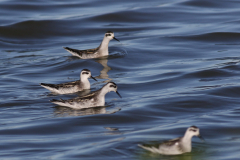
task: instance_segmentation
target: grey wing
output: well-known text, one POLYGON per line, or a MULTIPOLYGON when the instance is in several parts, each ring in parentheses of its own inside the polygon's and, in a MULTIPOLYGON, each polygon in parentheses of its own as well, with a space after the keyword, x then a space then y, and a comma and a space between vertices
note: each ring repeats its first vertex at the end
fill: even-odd
POLYGON ((98 90, 96 91, 95 91, 91 93, 84 96, 78 97, 77 98, 77 99, 81 99, 84 100, 82 99, 86 100, 94 98, 98 93, 100 91, 98 90))
POLYGON ((165 142, 159 145, 159 150, 161 154, 170 155, 176 155, 184 153, 182 150, 181 143, 180 143, 182 138, 180 138, 182 137, 171 140, 165 142))
POLYGON ((97 52, 99 48, 98 46, 97 48, 85 50, 86 52, 86 54, 93 54, 97 52))
POLYGON ((52 84, 40 83, 41 86, 53 92, 59 93, 62 94, 62 92, 61 92, 64 88, 63 89, 64 85, 62 84, 52 84))
POLYGON ((58 105, 65 106, 73 108, 78 108, 76 109, 83 108, 87 108, 91 105, 92 101, 90 100, 94 99, 95 95, 98 92, 96 91, 92 93, 82 97, 77 97, 72 99, 64 100, 62 99, 58 100, 54 99, 50 101, 50 102, 54 103, 58 105))
POLYGON ((71 93, 76 92, 82 90, 79 88, 80 80, 72 82, 71 82, 59 84, 49 84, 41 83, 40 85, 49 90, 53 92, 55 92, 61 94, 71 93))
POLYGON ((66 100, 60 99, 61 100, 54 99, 50 100, 50 102, 63 106, 69 106, 74 105, 75 102, 80 100, 77 98, 79 97, 71 99, 66 100))
POLYGON ((77 103, 79 103, 87 101, 93 98, 94 98, 94 97, 96 93, 96 92, 97 91, 93 92, 87 95, 81 97, 77 97, 72 99, 64 100, 63 100, 66 104, 66 102, 70 104, 77 103))
POLYGON ((160 144, 161 147, 161 145, 172 146, 176 144, 176 143, 180 141, 181 137, 178 138, 166 141, 160 144))
POLYGON ((67 47, 62 47, 65 49, 73 55, 81 58, 83 54, 86 54, 87 52, 87 50, 80 50, 74 49, 67 47))
POLYGON ((158 148, 156 148, 153 146, 149 147, 138 144, 138 146, 144 149, 154 153, 158 153, 161 154, 158 148))
POLYGON ((100 47, 95 48, 95 49, 81 50, 74 49, 67 47, 62 47, 71 53, 72 55, 82 58, 85 53, 85 55, 92 54, 96 53, 99 48, 100 47))
POLYGON ((71 88, 79 85, 80 84, 80 80, 77 81, 69 82, 55 85, 56 90, 57 89, 62 88, 71 88))

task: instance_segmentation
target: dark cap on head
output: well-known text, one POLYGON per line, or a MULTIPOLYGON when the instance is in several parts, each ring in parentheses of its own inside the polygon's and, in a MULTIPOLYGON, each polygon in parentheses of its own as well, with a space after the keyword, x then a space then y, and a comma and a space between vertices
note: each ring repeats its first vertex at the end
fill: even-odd
POLYGON ((105 33, 114 33, 112 31, 108 31, 105 33))
POLYGON ((90 72, 90 70, 88 69, 84 69, 81 71, 86 71, 90 72))
POLYGON ((191 128, 193 128, 197 129, 199 128, 195 126, 191 126, 191 128))

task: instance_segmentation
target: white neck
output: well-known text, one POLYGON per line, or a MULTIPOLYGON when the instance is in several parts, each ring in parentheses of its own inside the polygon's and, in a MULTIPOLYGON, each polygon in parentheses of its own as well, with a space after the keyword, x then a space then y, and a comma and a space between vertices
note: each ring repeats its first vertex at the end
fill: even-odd
POLYGON ((102 43, 100 44, 99 51, 102 56, 108 55, 109 54, 108 51, 108 45, 110 41, 110 39, 105 36, 104 37, 102 43))
POLYGON ((184 145, 184 149, 188 152, 190 152, 192 147, 191 142, 193 135, 189 134, 187 134, 187 131, 182 139, 182 141, 184 145))
POLYGON ((109 88, 105 86, 99 90, 98 91, 98 97, 97 95, 98 99, 98 105, 103 106, 105 105, 105 95, 110 91, 106 88, 109 88))
POLYGON ((100 91, 100 92, 99 96, 104 97, 105 97, 105 95, 109 92, 111 91, 109 91, 107 86, 104 86, 100 91))
POLYGON ((90 89, 90 83, 87 77, 83 76, 85 77, 83 77, 79 80, 82 82, 83 86, 82 85, 83 89, 90 89))

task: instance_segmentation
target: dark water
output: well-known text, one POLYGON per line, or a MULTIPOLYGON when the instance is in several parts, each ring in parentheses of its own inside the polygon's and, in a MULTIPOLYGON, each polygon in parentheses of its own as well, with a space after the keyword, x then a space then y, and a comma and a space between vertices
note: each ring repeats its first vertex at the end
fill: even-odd
POLYGON ((74 0, 70 1, 44 0, 0 0, 0 72, 1 76, 0 85, 1 96, 0 119, 0 159, 90 159, 94 160, 131 159, 202 160, 235 160, 240 158, 240 99, 240 4, 239 0, 156 0, 148 1, 126 0, 118 1, 74 0), (93 91, 102 87, 106 82, 111 80, 117 83, 122 99, 112 92, 106 95, 106 106, 91 109, 75 110, 53 105, 49 100, 55 98, 72 98, 86 93, 63 95, 55 95, 40 86, 39 83, 61 83, 79 79, 80 71, 85 68, 90 69, 93 76, 97 78, 98 82, 90 80, 93 91), (139 148, 136 144, 154 144, 183 135, 187 127, 192 125, 198 126, 202 135, 206 140, 205 144, 197 138, 193 138, 193 152, 178 156, 163 156, 149 153, 139 148), (73 57, 61 47, 65 46, 80 49, 96 48, 100 43, 107 30, 112 30, 121 42, 111 41, 109 48, 111 56, 106 59, 83 60, 73 57))

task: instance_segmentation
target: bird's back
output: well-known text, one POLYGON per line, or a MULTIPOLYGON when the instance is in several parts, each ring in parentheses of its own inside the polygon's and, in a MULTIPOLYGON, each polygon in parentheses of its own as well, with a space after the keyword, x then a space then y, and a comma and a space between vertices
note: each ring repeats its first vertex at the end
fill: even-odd
POLYGON ((171 155, 175 155, 182 154, 184 152, 182 146, 181 141, 182 137, 174 139, 161 143, 159 146, 159 152, 162 154, 171 155))
POLYGON ((83 59, 90 58, 96 58, 97 56, 98 51, 99 47, 92 49, 83 50, 73 49, 68 47, 64 47, 64 49, 65 49, 69 52, 74 56, 76 56, 83 59))

